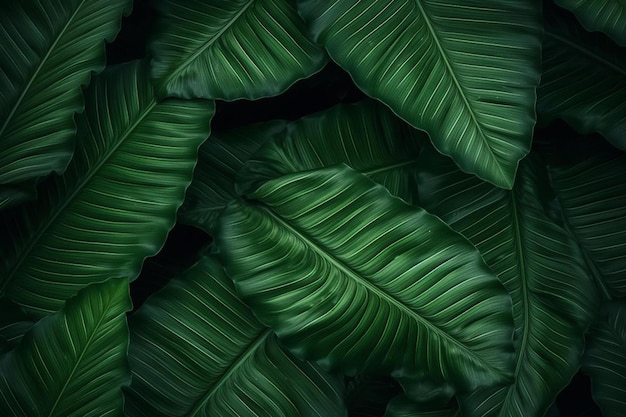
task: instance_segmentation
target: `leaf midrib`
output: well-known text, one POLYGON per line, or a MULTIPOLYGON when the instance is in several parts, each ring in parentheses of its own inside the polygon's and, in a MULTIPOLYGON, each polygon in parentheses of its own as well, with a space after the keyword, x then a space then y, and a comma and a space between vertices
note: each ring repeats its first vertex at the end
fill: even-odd
POLYGON ((0 138, 3 134, 10 121, 21 104, 24 98, 37 77, 42 68, 46 63, 52 52, 61 38, 62 38, 70 25, 87 0, 82 0, 68 20, 40 62, 35 71, 16 102, 0 130, 0 138))
POLYGON ((263 328, 252 341, 242 351, 231 363, 228 369, 208 391, 195 404, 187 416, 192 417, 197 415, 201 409, 205 408, 207 403, 214 395, 247 360, 252 355, 256 352, 256 350, 266 342, 267 338, 273 334, 272 330, 268 328, 263 328))
POLYGON ((199 56, 220 39, 220 38, 239 18, 254 2, 254 0, 249 0, 233 17, 226 25, 217 32, 214 36, 204 43, 194 52, 187 58, 173 71, 164 80, 160 82, 160 89, 165 90, 170 82, 176 77, 199 56))
POLYGON ((449 74, 454 83, 456 88, 460 95, 465 106, 480 134, 480 138, 492 159, 497 162, 495 164, 501 177, 505 179, 508 178, 500 165, 499 160, 494 153, 492 149, 489 145, 489 141, 486 135, 482 130, 482 126, 479 122, 472 106, 471 106, 463 88, 459 82, 453 69, 445 50, 439 41, 439 35, 432 23, 428 14, 424 8, 420 0, 416 0, 415 2, 423 17, 428 30, 431 34, 433 40, 449 74))
POLYGON ((102 167, 116 152, 125 142, 128 137, 151 112, 156 107, 157 103, 153 98, 138 116, 136 121, 131 125, 127 129, 120 137, 117 144, 102 156, 101 160, 98 161, 83 179, 78 181, 72 192, 66 197, 63 203, 54 210, 49 218, 38 230, 36 234, 29 239, 28 244, 24 249, 20 251, 14 266, 9 270, 0 286, 0 296, 3 296, 7 291, 16 275, 36 245, 48 229, 54 225, 55 221, 83 190, 89 183, 93 177, 102 167))
POLYGON ((404 312, 410 317, 415 317, 417 321, 435 333, 441 336, 441 338, 448 341, 473 358, 475 362, 481 363, 485 368, 490 370, 500 376, 502 372, 488 363, 481 357, 453 338, 445 332, 436 327, 400 302, 373 284, 363 278, 351 268, 320 248, 317 243, 311 240, 304 234, 288 223, 268 207, 260 201, 255 200, 254 207, 268 214, 272 219, 292 233, 322 258, 361 285, 384 301, 394 306, 399 310, 404 312))

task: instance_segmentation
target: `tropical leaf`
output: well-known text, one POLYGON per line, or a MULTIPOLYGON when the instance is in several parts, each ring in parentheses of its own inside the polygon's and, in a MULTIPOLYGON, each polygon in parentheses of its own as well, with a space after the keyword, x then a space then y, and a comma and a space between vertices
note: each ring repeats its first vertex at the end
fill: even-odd
POLYGON ((508 380, 512 355, 512 326, 510 298, 469 242, 451 230, 437 218, 390 195, 386 189, 344 165, 335 167, 282 176, 243 191, 250 203, 236 201, 227 206, 221 220, 216 242, 228 272, 235 282, 237 290, 262 322, 271 326, 285 345, 299 358, 316 361, 329 370, 352 375, 365 371, 420 375, 428 372, 435 381, 451 380, 457 387, 466 388, 508 380))
POLYGON ((626 46, 626 4, 621 0, 555 0, 556 4, 573 12, 577 18, 588 31, 602 31, 611 37, 614 41, 623 46, 626 46))
POLYGON ((516 357, 515 378, 513 384, 478 390, 460 397, 463 416, 543 416, 560 390, 566 386, 578 369, 584 345, 584 334, 591 320, 595 305, 593 282, 589 278, 576 243, 565 230, 553 223, 544 210, 544 202, 553 199, 548 186, 549 178, 546 170, 533 155, 521 165, 515 187, 510 191, 502 190, 461 172, 449 161, 432 150, 425 151, 420 159, 420 200, 425 208, 440 218, 476 245, 486 262, 498 276, 512 297, 516 340, 516 357))
POLYGON ((34 323, 28 319, 26 315, 18 305, 6 299, 2 299, 0 302, 0 311, 2 314, 0 317, 0 339, 2 342, 3 346, 0 346, 0 354, 5 352, 17 346, 26 332, 31 328, 34 323))
POLYGON ((543 73, 541 83, 537 91, 538 95, 537 110, 539 114, 547 119, 561 118, 582 133, 599 132, 616 147, 626 151, 626 58, 622 49, 613 44, 610 40, 601 34, 585 32, 570 16, 554 16, 546 11, 543 50, 543 73))
POLYGON ((286 132, 287 121, 273 121, 237 128, 222 134, 214 134, 200 147, 198 161, 191 184, 186 194, 184 203, 179 210, 178 217, 181 222, 198 227, 210 234, 214 234, 219 214, 228 203, 236 197, 235 186, 235 175, 254 152, 267 140, 272 137, 286 132))
POLYGON ((242 188, 254 186, 251 182, 257 182, 275 178, 280 175, 317 169, 344 163, 354 169, 369 176, 372 180, 385 186, 392 194, 401 198, 410 203, 417 203, 415 168, 422 144, 428 139, 426 134, 410 127, 397 118, 385 107, 373 101, 368 100, 357 104, 342 104, 325 111, 305 117, 289 124, 288 131, 284 134, 275 136, 245 164, 240 175, 242 188))
POLYGON ((436 401, 420 403, 413 401, 403 394, 391 400, 383 417, 460 417, 461 415, 458 406, 455 401, 436 401))
POLYGON ((461 168, 501 187, 512 188, 518 161, 528 153, 535 121, 535 92, 540 76, 541 20, 538 2, 524 1, 432 0, 428 1, 394 0, 355 1, 341 0, 299 0, 299 11, 307 22, 314 39, 325 45, 331 57, 352 75, 355 82, 365 93, 382 101, 401 117, 417 128, 427 130, 439 152, 452 156, 461 168))
POLYGON ((290 0, 161 0, 157 3, 161 14, 155 37, 150 46, 153 57, 152 72, 160 95, 190 98, 197 97, 231 100, 242 98, 253 99, 280 94, 296 81, 307 77, 321 69, 327 61, 323 48, 312 42, 304 32, 304 25, 290 0))
POLYGON ((591 376, 593 397, 602 410, 603 417, 622 417, 626 407, 626 305, 613 303, 607 306, 591 328, 583 361, 583 371, 591 376))
POLYGON ((563 208, 563 215, 565 224, 579 244, 590 273, 604 292, 605 297, 626 297, 626 212, 623 205, 626 200, 626 154, 599 152, 594 154, 577 154, 572 158, 553 162, 550 170, 551 176, 559 201, 563 208))
POLYGON ((90 416, 121 415, 123 402, 121 387, 130 383, 130 373, 127 362, 128 332, 125 313, 132 308, 128 290, 128 279, 110 279, 104 283, 90 285, 79 292, 77 296, 69 300, 61 311, 38 322, 24 337, 19 345, 0 359, 0 414, 4 416, 25 417, 37 416, 80 417, 90 416))
POLYGON ((14 2, 1 2, 0 11, 0 210, 8 195, 20 193, 9 185, 28 182, 54 171, 60 173, 65 169, 73 152, 75 127, 73 113, 83 109, 81 86, 88 83, 92 71, 100 72, 105 66, 104 41, 111 41, 119 31, 122 14, 130 12, 131 0, 113 0, 105 2, 94 0, 51 0, 43 1, 26 0, 14 2))
POLYGON ((21 184, 0 185, 0 211, 7 209, 24 202, 35 198, 35 186, 31 183, 19 183, 21 184))
POLYGON ((208 135, 213 106, 211 102, 172 99, 156 104, 145 69, 136 62, 105 71, 86 91, 86 112, 77 118, 79 140, 76 155, 64 176, 55 178, 40 195, 38 202, 11 216, 7 216, 2 227, 9 237, 0 250, 0 295, 5 295, 37 318, 57 310, 83 286, 115 276, 134 278, 139 272, 143 259, 158 252, 175 220, 175 213, 191 180, 199 146, 208 135))
POLYGON ((129 356, 134 381, 127 392, 126 412, 128 416, 259 416, 278 417, 317 416, 330 417, 346 415, 343 399, 343 378, 326 374, 315 365, 296 360, 279 345, 273 333, 257 321, 248 307, 237 298, 233 285, 215 257, 205 257, 147 301, 131 318, 131 346, 129 356))
POLYGON ((402 389, 399 384, 390 377, 385 377, 366 375, 357 375, 356 377, 348 379, 346 383, 346 401, 348 408, 348 417, 381 417, 384 413, 388 403, 393 398, 401 393, 402 389))

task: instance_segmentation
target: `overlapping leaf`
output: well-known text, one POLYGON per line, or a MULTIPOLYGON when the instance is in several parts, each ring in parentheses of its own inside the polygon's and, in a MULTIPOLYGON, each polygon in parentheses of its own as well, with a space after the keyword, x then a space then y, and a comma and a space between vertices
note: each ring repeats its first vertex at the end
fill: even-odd
POLYGON ((23 336, 32 326, 33 322, 29 320, 19 306, 6 299, 2 299, 0 302, 0 311, 2 314, 0 317, 0 354, 13 348, 19 343, 23 336))
POLYGON ((573 12, 585 28, 589 31, 601 31, 607 34, 616 42, 623 46, 626 46, 626 4, 621 0, 555 0, 555 3, 573 12))
POLYGON ((128 392, 126 410, 128 416, 248 416, 289 417, 308 416, 331 417, 346 415, 343 399, 343 378, 326 374, 318 366, 296 360, 279 345, 273 333, 256 320, 251 311, 237 297, 231 280, 227 277, 218 261, 212 257, 206 257, 147 301, 132 317, 130 360, 133 372, 133 382, 128 392))
POLYGON ((626 305, 613 303, 608 305, 597 321, 593 325, 589 335, 583 363, 583 369, 592 379, 593 398, 601 408, 604 417, 621 417, 626 409, 626 305))
POLYGON ((199 145, 208 135, 213 106, 212 102, 171 99, 158 104, 154 100, 151 86, 141 64, 136 62, 106 71, 86 90, 86 112, 77 118, 79 143, 73 160, 64 176, 55 178, 41 194, 38 202, 26 208, 12 217, 3 218, 2 228, 7 234, 0 252, 0 294, 5 295, 23 307, 30 314, 39 317, 56 310, 82 287, 115 276, 134 278, 138 273, 144 258, 157 252, 175 221, 175 213, 191 180, 199 145))
POLYGON ((538 91, 537 112, 548 119, 561 118, 583 133, 599 132, 616 147, 626 151, 626 57, 623 50, 615 45, 603 35, 584 31, 573 18, 565 16, 556 17, 546 11, 545 31, 543 47, 543 75, 538 91))
POLYGON ((298 79, 304 78, 320 70, 326 62, 326 56, 322 48, 311 41, 303 30, 304 25, 290 0, 160 0, 158 4, 162 15, 155 38, 150 47, 153 57, 152 72, 160 94, 181 97, 200 97, 231 100, 241 98, 252 99, 280 94, 298 79))
POLYGON ((463 416, 543 416, 557 394, 567 384, 578 369, 584 345, 584 336, 595 307, 593 282, 588 278, 577 244, 564 229, 554 224, 544 211, 544 203, 553 199, 546 185, 549 181, 546 170, 534 158, 522 164, 515 187, 512 191, 502 190, 461 172, 452 163, 431 150, 420 157, 420 199, 425 208, 435 214, 474 243, 487 263, 498 276, 512 297, 516 334, 516 357, 515 378, 513 384, 494 388, 481 389, 462 397, 463 416))
POLYGON ((112 0, 104 2, 96 0, 51 0, 43 1, 26 0, 13 2, 7 1, 0 4, 0 209, 8 195, 20 191, 12 189, 10 184, 30 181, 54 171, 60 172, 65 169, 74 149, 73 135, 76 130, 72 114, 82 109, 83 103, 81 86, 88 83, 92 71, 100 72, 105 66, 104 41, 111 41, 119 30, 122 13, 130 10, 131 0, 112 0))
POLYGON ((428 131, 437 149, 453 158, 461 168, 501 187, 512 188, 518 162, 529 151, 534 123, 535 90, 540 76, 541 21, 539 3, 528 0, 518 1, 436 0, 424 1, 402 0, 320 0, 299 0, 299 10, 307 22, 314 39, 325 45, 331 57, 352 75, 355 82, 363 91, 387 104, 401 117, 416 127, 428 131))
POLYGON ((623 206, 626 199, 626 155, 617 153, 599 152, 593 155, 575 155, 573 159, 553 162, 550 172, 559 201, 563 208, 564 221, 581 247, 590 272, 609 297, 626 297, 626 211, 623 206))
POLYGON ((496 277, 490 272, 473 246, 435 217, 390 195, 386 189, 344 165, 335 167, 282 176, 245 190, 245 197, 253 203, 234 202, 225 209, 216 241, 221 255, 238 291, 262 322, 271 326, 285 344, 300 358, 318 361, 328 369, 354 374, 362 370, 408 374, 429 374, 435 382, 449 380, 458 387, 467 388, 508 380, 512 355, 512 326, 510 299, 496 277))
POLYGON ((77 296, 69 300, 61 311, 38 322, 24 337, 18 346, 0 359, 0 415, 18 417, 44 416, 55 417, 73 417, 121 415, 123 402, 122 386, 130 383, 130 373, 127 362, 128 332, 125 313, 132 308, 128 291, 128 279, 111 279, 104 283, 91 285, 79 292, 77 296))
POLYGON ((184 203, 179 210, 178 217, 183 222, 201 228, 210 234, 214 234, 220 212, 232 200, 236 197, 235 186, 235 175, 243 166, 248 159, 265 141, 274 136, 286 133, 287 121, 272 121, 234 129, 223 134, 214 134, 200 147, 197 166, 194 172, 193 180, 186 194, 184 203))

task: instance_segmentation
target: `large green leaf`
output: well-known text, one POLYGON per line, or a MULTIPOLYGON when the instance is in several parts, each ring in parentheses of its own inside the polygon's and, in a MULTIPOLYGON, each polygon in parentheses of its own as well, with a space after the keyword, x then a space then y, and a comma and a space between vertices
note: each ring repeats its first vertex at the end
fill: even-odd
POLYGON ((222 134, 214 134, 200 147, 197 165, 195 169, 192 182, 186 194, 184 203, 179 210, 178 217, 184 223, 198 227, 210 234, 214 234, 219 214, 228 203, 236 197, 235 186, 235 175, 240 170, 251 155, 267 140, 276 135, 285 134, 286 121, 271 121, 234 129, 222 134))
POLYGON ((551 167, 551 176, 559 201, 562 206, 565 224, 579 243, 590 272, 605 291, 605 296, 626 297, 626 211, 623 206, 626 199, 626 155, 618 153, 599 152, 595 154, 576 154, 571 160, 554 161, 551 167))
POLYGON ((38 322, 24 337, 19 345, 0 359, 0 415, 15 417, 47 416, 74 417, 121 415, 123 402, 122 386, 130 384, 130 373, 127 361, 127 352, 129 339, 125 313, 132 308, 128 290, 128 279, 111 279, 104 283, 91 285, 79 292, 77 296, 69 300, 61 311, 38 322))
POLYGON ((257 416, 280 417, 317 416, 324 417, 345 416, 346 412, 343 402, 343 378, 326 374, 315 365, 296 360, 279 345, 274 334, 255 319, 251 311, 236 296, 232 281, 227 277, 218 261, 212 257, 206 257, 151 298, 131 317, 131 345, 129 357, 133 374, 133 382, 127 394, 126 410, 128 417, 141 416, 257 416))
POLYGON ((602 410, 604 417, 622 417, 626 408, 626 305, 613 303, 607 306, 592 327, 588 338, 588 342, 583 361, 583 371, 592 377, 592 385, 593 397, 602 410))
POLYGON ((532 155, 521 165, 515 187, 510 191, 500 189, 461 172, 450 161, 432 151, 423 153, 420 159, 420 199, 425 208, 439 217, 477 246, 486 262, 498 276, 512 297, 516 334, 516 358, 515 379, 513 384, 478 390, 462 398, 461 404, 464 416, 525 416, 543 416, 559 391, 566 386, 578 369, 584 345, 584 334, 590 322, 595 304, 593 283, 589 278, 576 243, 565 230, 553 223, 544 210, 544 203, 553 198, 546 184, 550 181, 546 170, 532 155))
POLYGON ((282 340, 299 358, 317 361, 327 369, 353 375, 360 371, 389 372, 400 375, 429 373, 436 382, 449 380, 462 389, 507 380, 511 370, 512 348, 512 324, 510 298, 470 243, 433 216, 390 195, 386 189, 344 165, 283 176, 262 183, 244 191, 249 203, 238 201, 230 204, 224 212, 216 241, 227 270, 238 290, 262 322, 271 326, 282 340))
POLYGON ((212 102, 171 99, 157 104, 154 99, 147 72, 140 63, 136 62, 105 71, 86 91, 86 110, 77 119, 79 140, 76 154, 64 176, 55 178, 40 195, 39 201, 10 217, 4 218, 2 227, 7 234, 0 252, 0 293, 7 296, 38 318, 60 308, 63 302, 89 283, 101 281, 111 276, 136 277, 145 257, 156 254, 174 223, 176 210, 182 202, 185 190, 190 183, 199 145, 208 135, 213 106, 212 102))
POLYGON ((131 0, 112 0, 104 2, 97 0, 2 1, 0 8, 0 198, 4 201, 4 193, 13 193, 8 184, 29 181, 53 171, 60 172, 64 170, 73 152, 75 127, 73 112, 82 110, 83 104, 81 86, 87 84, 93 71, 100 72, 105 66, 104 41, 111 41, 119 30, 122 13, 130 11, 131 0))
POLYGON ((535 120, 535 90, 540 78, 541 23, 539 2, 528 0, 493 0, 487 1, 469 0, 299 0, 299 10, 308 23, 314 39, 325 45, 331 57, 350 73, 359 88, 390 106, 398 115, 416 127, 428 131, 437 149, 453 158, 461 168, 501 187, 512 188, 518 163, 528 152, 535 120))
POLYGON ((427 140, 426 134, 411 127, 394 116, 388 109, 376 102, 368 100, 357 104, 342 104, 320 113, 305 117, 290 124, 284 135, 276 135, 257 153, 247 162, 240 175, 242 179, 241 183, 243 187, 254 186, 249 183, 274 178, 279 175, 323 168, 343 163, 358 171, 367 175, 374 181, 383 185, 394 195, 402 198, 409 203, 417 203, 415 167, 422 144, 427 140))
POLYGON ((585 28, 589 31, 601 31, 607 34, 616 42, 623 46, 626 46, 626 3, 622 0, 555 0, 556 4, 573 12, 585 28))
POLYGON ((538 91, 537 112, 546 119, 561 118, 583 133, 599 132, 616 147, 626 151, 626 56, 623 49, 619 48, 603 35, 586 33, 573 18, 565 16, 554 16, 546 11, 545 31, 543 49, 543 75, 538 91))
POLYGON ((290 0, 160 0, 158 4, 161 14, 155 38, 149 47, 153 55, 152 74, 158 87, 159 94, 180 97, 199 97, 232 100, 240 98, 253 99, 280 94, 298 79, 305 78, 321 69, 327 60, 322 48, 310 40, 303 29, 304 25, 290 0))

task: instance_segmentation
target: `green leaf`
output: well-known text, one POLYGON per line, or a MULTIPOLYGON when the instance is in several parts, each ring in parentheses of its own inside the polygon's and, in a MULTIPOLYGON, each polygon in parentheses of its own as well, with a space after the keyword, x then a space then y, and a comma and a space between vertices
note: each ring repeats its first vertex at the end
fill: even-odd
POLYGON ((461 168, 501 187, 512 188, 518 161, 528 153, 535 121, 535 90, 540 78, 541 14, 538 2, 528 0, 518 1, 492 0, 487 3, 476 0, 432 0, 428 1, 396 0, 351 1, 347 0, 299 0, 299 10, 307 22, 314 39, 326 46, 331 58, 349 72, 357 85, 367 94, 384 102, 397 114, 415 127, 426 130, 439 151, 452 157, 461 168))
POLYGON ((213 134, 199 149, 198 163, 194 171, 193 179, 185 197, 185 200, 178 213, 178 217, 181 222, 198 227, 210 234, 214 234, 219 214, 228 203, 236 197, 235 187, 234 183, 236 174, 252 154, 257 151, 260 146, 271 137, 285 133, 287 121, 271 121, 234 129, 222 134, 213 134))
POLYGON ((577 18, 588 31, 600 31, 605 33, 622 46, 626 46, 626 4, 621 0, 555 0, 556 4, 573 12, 577 18))
POLYGON ((580 245, 590 273, 608 297, 626 297, 626 212, 623 205, 626 200, 626 154, 599 152, 595 154, 576 154, 573 159, 553 162, 550 169, 551 176, 559 201, 562 206, 565 224, 580 245))
POLYGON ((0 347, 0 354, 5 352, 15 347, 21 340, 24 334, 31 328, 34 323, 28 319, 26 315, 18 305, 6 299, 2 299, 0 302, 0 311, 2 314, 0 317, 0 337, 4 342, 4 347, 0 347))
POLYGON ((486 262, 498 276, 512 297, 515 327, 516 364, 514 382, 509 385, 477 390, 460 398, 463 415, 487 417, 494 416, 543 416, 560 390, 566 386, 578 369, 584 345, 584 334, 591 320, 595 305, 594 288, 586 270, 577 244, 564 229, 553 223, 544 210, 544 202, 553 198, 548 187, 549 178, 546 170, 533 155, 522 163, 515 186, 511 191, 500 189, 461 172, 450 161, 432 151, 424 152, 420 160, 420 199, 425 208, 436 215, 476 245, 486 262))
POLYGON ((152 75, 158 87, 159 94, 186 98, 197 97, 230 100, 242 98, 254 99, 280 94, 296 81, 307 77, 320 70, 328 60, 322 48, 312 42, 305 33, 303 24, 290 0, 161 0, 157 3, 161 14, 154 39, 150 45, 152 56, 152 75))
POLYGON ((132 307, 128 291, 128 279, 110 279, 104 283, 91 285, 80 291, 77 296, 67 301, 64 308, 55 314, 41 320, 26 334, 18 346, 0 359, 0 414, 4 416, 24 417, 39 416, 77 417, 115 415, 121 415, 123 402, 121 386, 130 384, 130 373, 127 362, 128 332, 125 313, 132 307))
POLYGON ((537 112, 547 119, 562 118, 581 133, 589 133, 597 131, 616 147, 626 151, 626 57, 623 50, 615 45, 603 35, 586 33, 571 17, 554 17, 546 12, 545 31, 543 49, 543 71, 542 80, 538 90, 537 112))
POLYGON ((467 388, 508 380, 512 356, 512 324, 510 298, 469 242, 451 230, 437 218, 390 195, 386 189, 346 166, 330 168, 282 176, 246 191, 245 196, 251 203, 235 202, 226 207, 215 242, 238 291, 260 320, 274 329, 283 343, 299 358, 316 361, 329 370, 354 375, 361 371, 392 372, 396 375, 429 373, 435 381, 450 380, 458 387, 467 388))
POLYGON ((5 295, 37 318, 57 310, 83 286, 115 276, 134 278, 139 272, 144 258, 158 252, 175 221, 175 213, 191 180, 199 146, 207 137, 214 106, 212 102, 172 99, 156 104, 146 70, 140 63, 136 62, 108 70, 95 80, 86 92, 86 110, 77 119, 79 140, 76 154, 65 175, 53 179, 40 194, 38 201, 12 216, 4 218, 2 228, 9 236, 0 250, 0 295, 5 295))
POLYGON ((326 374, 315 365, 296 360, 279 345, 273 333, 256 320, 251 311, 237 297, 231 280, 226 276, 221 265, 214 257, 205 257, 151 298, 131 317, 131 345, 129 356, 134 379, 126 396, 126 411, 128 416, 251 416, 286 417, 309 416, 332 417, 346 415, 343 399, 343 378, 326 374))
POLYGON ((381 417, 383 414, 390 400, 401 393, 402 389, 399 384, 390 377, 379 377, 367 375, 357 375, 356 377, 348 379, 346 386, 346 402, 348 406, 349 417, 381 417))
POLYGON ((130 12, 131 0, 112 0, 104 2, 96 0, 3 1, 0 10, 0 95, 0 200, 4 201, 6 194, 13 194, 10 184, 28 182, 54 171, 60 173, 65 169, 73 152, 75 127, 73 113, 83 109, 81 86, 88 83, 92 72, 100 72, 105 66, 104 40, 111 41, 119 31, 122 14, 130 12))
POLYGON ((604 417, 621 417, 626 407, 626 305, 613 303, 607 306, 592 327, 588 339, 587 347, 583 361, 583 371, 592 377, 592 394, 595 401, 600 407, 604 417))
POLYGON ((253 187, 255 182, 260 182, 286 174, 323 168, 343 163, 358 171, 367 175, 374 181, 383 185, 394 195, 400 197, 410 203, 417 203, 415 168, 422 144, 427 140, 426 134, 411 127, 394 116, 388 109, 376 102, 368 100, 357 104, 342 104, 325 111, 302 118, 290 124, 285 134, 275 136, 247 162, 240 175, 245 180, 240 182, 243 187, 253 187))
POLYGON ((32 183, 19 183, 21 184, 0 185, 0 211, 13 207, 29 200, 34 200, 36 196, 35 189, 35 185, 32 183))

